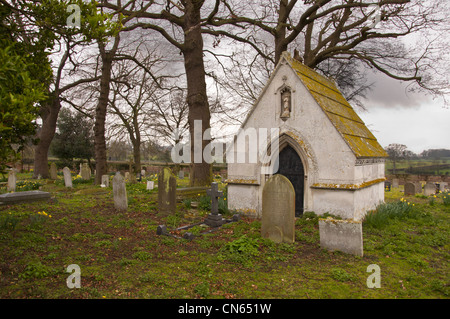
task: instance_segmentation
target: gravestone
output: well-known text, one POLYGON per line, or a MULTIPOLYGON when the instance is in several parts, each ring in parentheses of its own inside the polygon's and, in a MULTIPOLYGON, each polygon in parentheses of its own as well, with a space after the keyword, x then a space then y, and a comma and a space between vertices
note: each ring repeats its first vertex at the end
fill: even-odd
POLYGON ((102 175, 101 182, 101 186, 105 187, 109 187, 109 175, 102 175))
POLYGON ((185 171, 181 170, 179 172, 179 177, 180 179, 184 179, 184 172, 185 171))
POLYGON ((284 242, 289 243, 293 243, 295 240, 295 191, 290 181, 283 175, 278 174, 271 177, 264 185, 262 197, 262 213, 261 236, 265 238, 268 238, 278 243, 284 242))
POLYGON ((145 177, 146 175, 146 170, 145 169, 141 169, 141 177, 145 177))
POLYGON ((153 190, 154 188, 154 181, 147 181, 147 185, 146 189, 149 190, 153 190))
POLYGON ((125 174, 124 178, 127 180, 129 180, 130 176, 130 174, 127 170, 127 172, 125 172, 125 174))
POLYGON ((395 178, 392 180, 392 188, 398 188, 399 186, 399 179, 395 178))
POLYGON ((404 195, 415 195, 416 191, 416 185, 412 183, 408 182, 409 183, 405 183, 404 188, 404 195))
POLYGON ((218 183, 214 182, 211 185, 211 189, 207 189, 207 193, 211 198, 211 212, 208 216, 205 221, 205 224, 211 227, 217 227, 223 225, 224 221, 221 214, 219 214, 218 207, 218 198, 222 196, 223 196, 223 192, 218 190, 218 183))
POLYGON ((81 169, 81 174, 80 174, 83 180, 89 180, 91 177, 91 171, 87 163, 83 163, 81 169))
POLYGON ((444 192, 447 187, 447 182, 440 182, 439 185, 439 190, 440 192, 444 192))
POLYGON ((117 172, 112 180, 113 186, 114 205, 117 210, 122 211, 127 210, 128 205, 127 198, 127 194, 125 185, 125 181, 121 174, 117 172))
POLYGON ((167 168, 163 168, 158 176, 158 204, 159 212, 166 214, 171 213, 175 213, 176 205, 176 179, 171 170, 167 168))
POLYGON ((47 200, 51 198, 51 194, 50 193, 37 190, 33 190, 31 191, 26 191, 11 193, 4 194, 0 195, 0 203, 3 204, 13 204, 33 201, 40 200, 47 200))
POLYGON ((363 256, 363 248, 362 225, 362 221, 346 220, 338 220, 330 218, 325 219, 319 219, 319 224, 320 246, 331 251, 337 250, 342 252, 359 256, 363 256))
POLYGON ((415 186, 416 195, 417 194, 421 194, 422 192, 422 183, 420 182, 414 182, 415 186))
POLYGON ((72 183, 72 179, 70 169, 68 167, 64 167, 63 170, 64 180, 65 186, 71 188, 73 187, 72 183))
POLYGON ((7 191, 10 192, 15 192, 16 190, 16 184, 17 178, 16 173, 18 172, 14 168, 9 171, 8 178, 7 191))
POLYGON ((436 192, 436 185, 433 183, 427 183, 424 187, 424 194, 425 196, 429 196, 435 194, 436 192))
POLYGON ((56 164, 52 162, 50 166, 50 179, 55 180, 57 179, 57 168, 56 164))

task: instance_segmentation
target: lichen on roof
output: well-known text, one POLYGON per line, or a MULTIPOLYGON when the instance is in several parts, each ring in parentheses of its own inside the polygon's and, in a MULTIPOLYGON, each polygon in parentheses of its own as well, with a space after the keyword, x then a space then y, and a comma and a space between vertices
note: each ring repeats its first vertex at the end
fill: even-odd
POLYGON ((357 158, 374 157, 387 157, 387 154, 377 140, 341 93, 333 81, 330 80, 296 60, 292 58, 288 52, 284 52, 283 57, 295 71, 301 80, 310 92, 313 97, 351 149, 357 158))

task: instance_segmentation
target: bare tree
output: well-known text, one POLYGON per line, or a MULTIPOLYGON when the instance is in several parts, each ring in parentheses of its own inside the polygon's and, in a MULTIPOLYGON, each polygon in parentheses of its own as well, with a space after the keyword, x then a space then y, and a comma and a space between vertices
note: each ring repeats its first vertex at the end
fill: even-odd
POLYGON ((276 64, 280 58, 281 54, 289 48, 298 50, 296 57, 309 67, 316 69, 335 79, 348 97, 353 98, 367 90, 371 83, 367 84, 360 68, 364 66, 381 72, 397 80, 408 81, 417 85, 411 87, 425 90, 435 95, 443 96, 448 91, 448 74, 443 74, 442 67, 448 64, 448 55, 443 54, 443 48, 449 44, 446 35, 449 30, 449 25, 443 12, 448 11, 448 3, 440 1, 402 0, 304 0, 258 0, 245 2, 229 0, 223 2, 227 10, 221 11, 221 16, 216 15, 204 32, 217 36, 225 36, 233 38, 235 32, 239 32, 240 37, 255 43, 264 43, 264 38, 258 31, 262 31, 272 39, 272 53, 261 53, 261 49, 256 53, 276 64), (222 28, 226 25, 231 25, 236 27, 227 31, 222 28), (414 43, 410 45, 401 39, 408 39, 414 43), (345 68, 351 71, 342 73, 345 68))

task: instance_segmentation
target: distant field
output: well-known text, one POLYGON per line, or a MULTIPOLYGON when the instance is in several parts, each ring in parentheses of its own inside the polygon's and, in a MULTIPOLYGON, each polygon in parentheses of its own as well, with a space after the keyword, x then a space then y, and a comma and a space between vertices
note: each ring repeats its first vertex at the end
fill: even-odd
MULTIPOLYGON (((404 160, 400 160, 396 162, 396 169, 398 174, 410 173, 415 174, 424 174, 441 175, 450 174, 450 160, 449 156, 444 158, 436 159, 424 159, 404 160)), ((387 159, 386 164, 386 173, 391 175, 393 167, 393 162, 389 159, 387 159)))

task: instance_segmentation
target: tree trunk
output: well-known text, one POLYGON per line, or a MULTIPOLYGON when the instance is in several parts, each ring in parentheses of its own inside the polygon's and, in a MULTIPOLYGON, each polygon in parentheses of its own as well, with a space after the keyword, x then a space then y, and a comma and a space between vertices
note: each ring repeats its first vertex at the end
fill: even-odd
POLYGON ((191 141, 191 161, 190 186, 199 186, 210 185, 212 180, 211 165, 204 161, 203 154, 203 150, 210 141, 201 139, 201 145, 195 145, 195 140, 200 141, 199 136, 196 139, 194 135, 194 120, 201 120, 201 130, 202 138, 205 131, 210 128, 210 112, 206 89, 205 71, 203 57, 203 43, 200 25, 200 10, 204 1, 191 0, 186 2, 185 7, 184 44, 184 48, 183 52, 187 82, 187 101, 189 108, 188 118, 191 141))
POLYGON ((288 1, 286 0, 281 0, 280 3, 280 9, 279 7, 277 26, 275 30, 274 38, 275 44, 275 65, 277 65, 282 54, 282 52, 287 51, 288 45, 286 39, 286 23, 288 15, 287 9, 288 1))
POLYGON ((34 165, 34 173, 33 175, 36 179, 40 174, 42 178, 49 178, 48 156, 49 148, 55 134, 57 123, 58 116, 61 106, 58 98, 53 97, 49 99, 46 106, 42 107, 41 112, 41 117, 43 122, 42 127, 38 135, 39 141, 37 145, 35 150, 34 165))
POLYGON ((105 124, 110 86, 112 62, 112 54, 106 53, 102 55, 102 73, 100 81, 100 94, 98 103, 96 109, 95 116, 94 133, 95 159, 96 167, 95 184, 100 184, 102 175, 107 174, 106 142, 105 135, 105 124))

